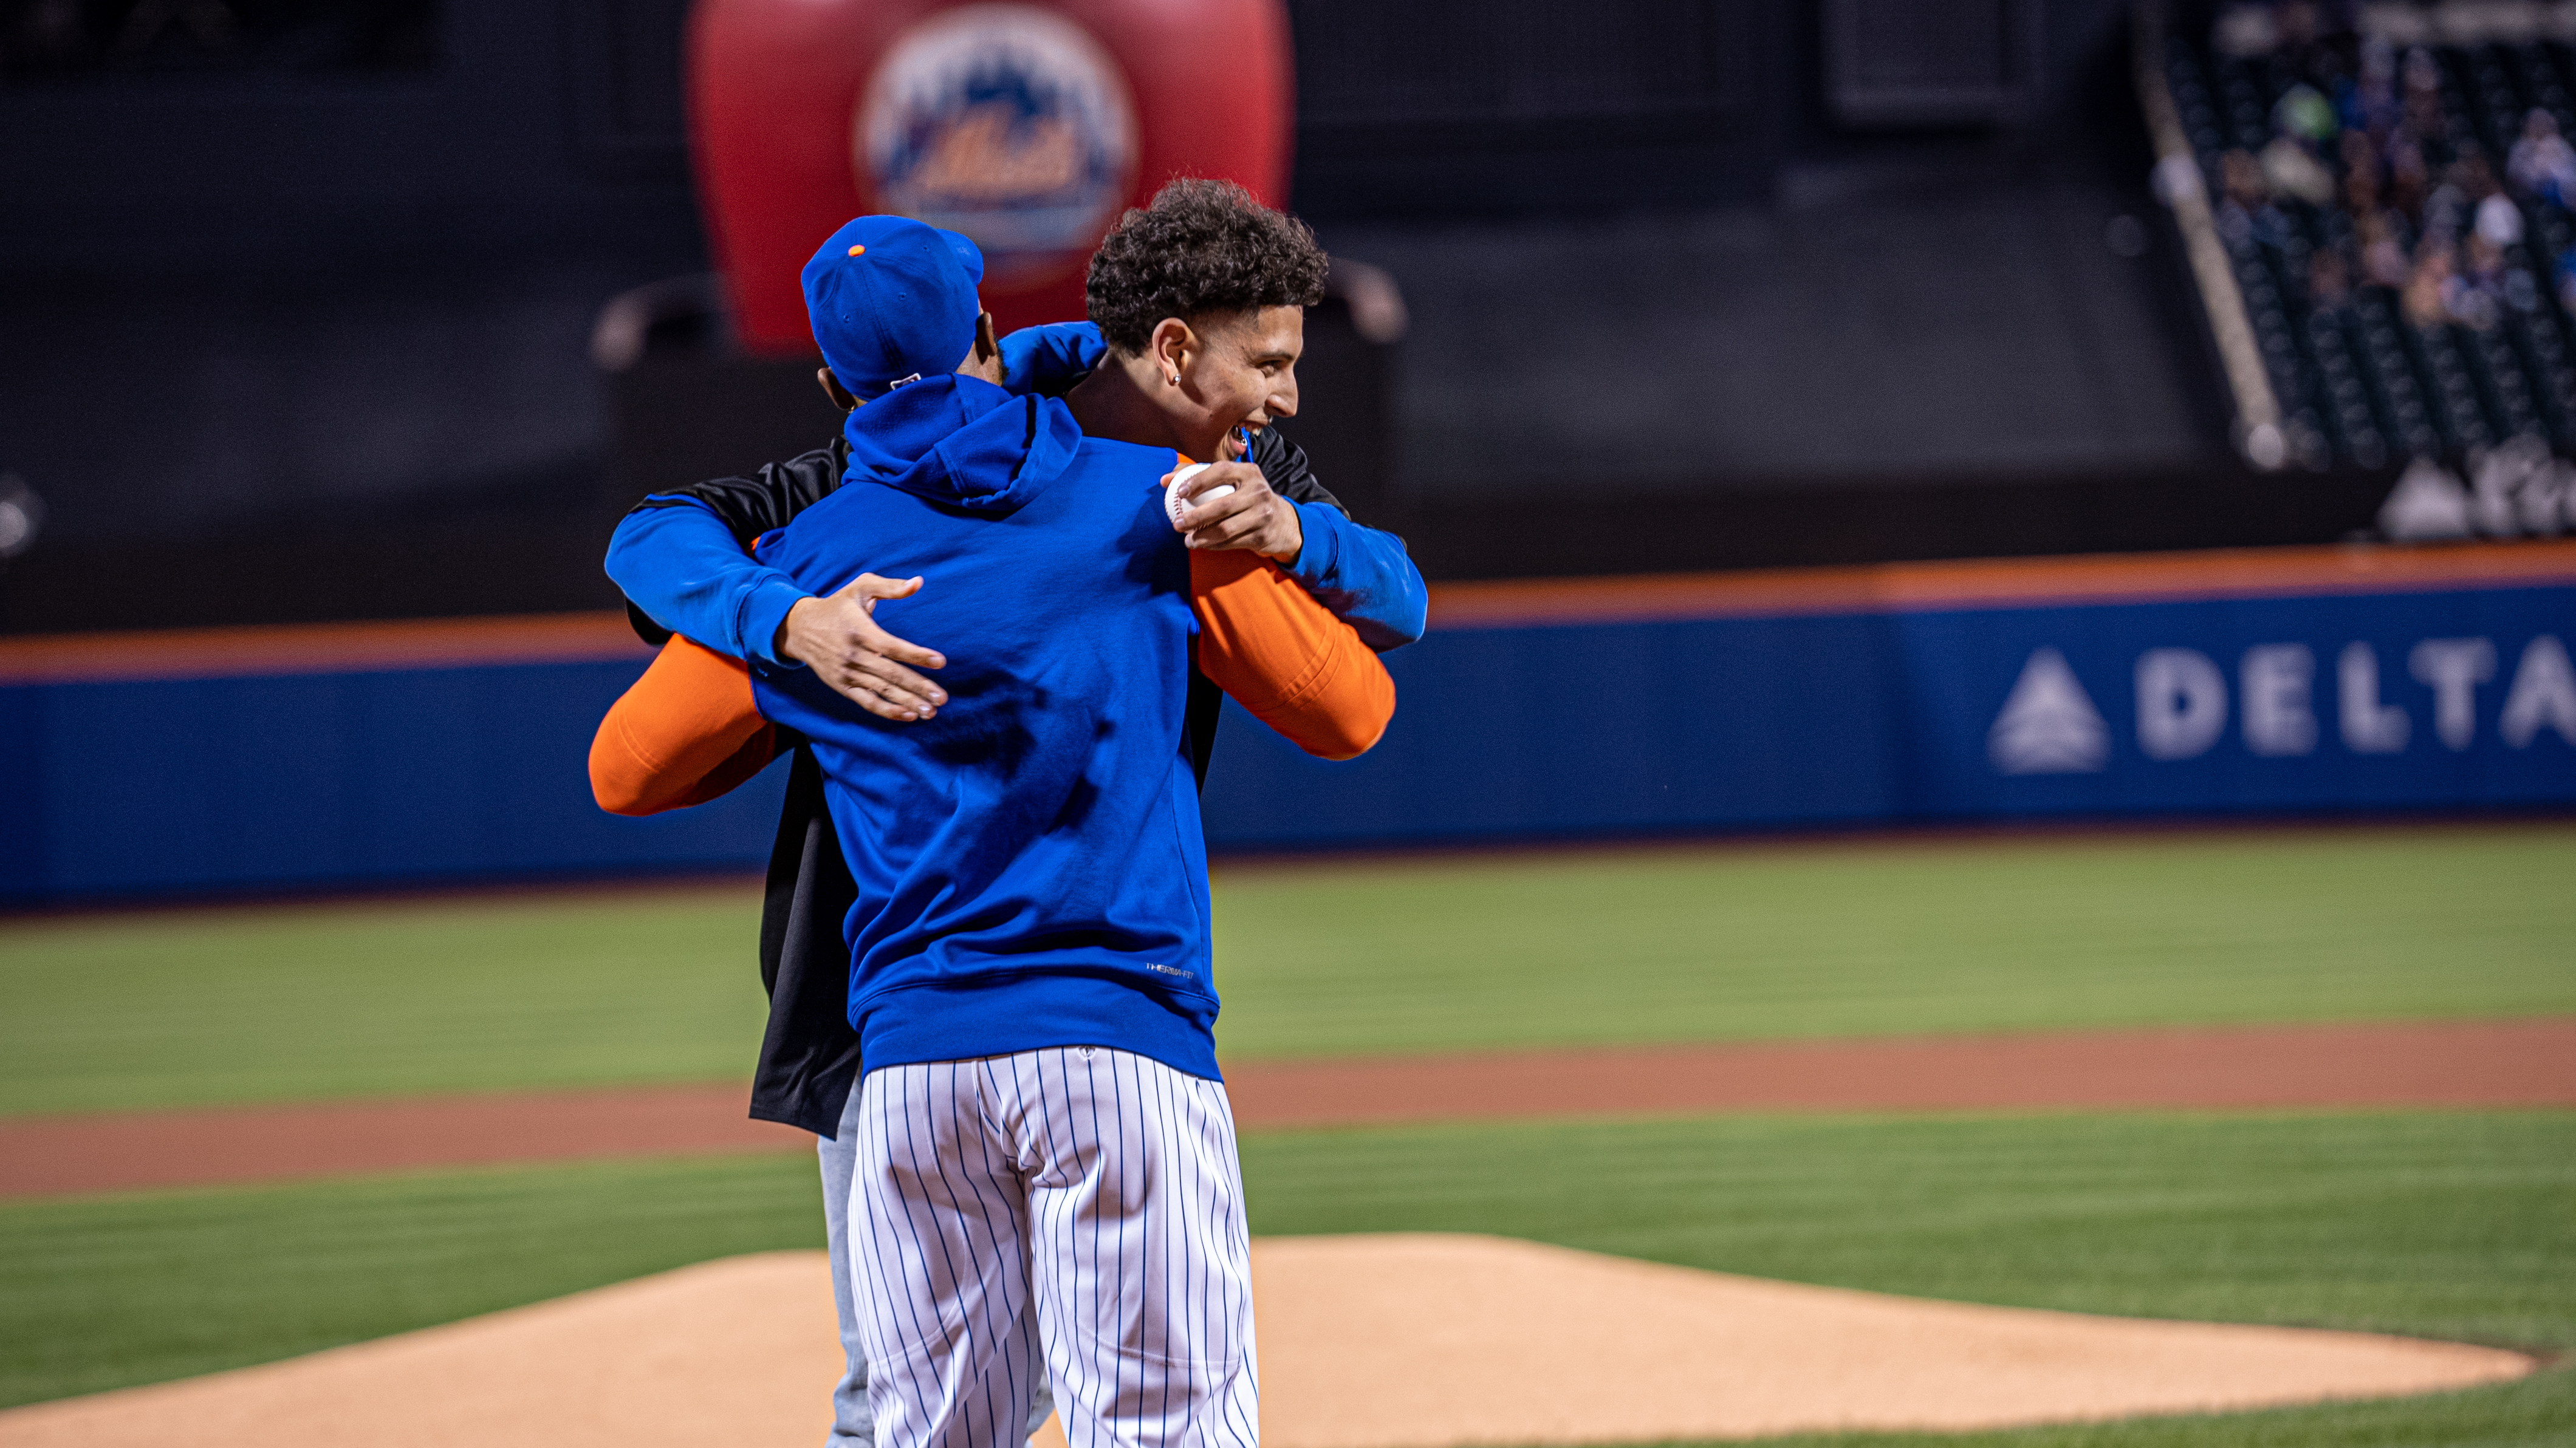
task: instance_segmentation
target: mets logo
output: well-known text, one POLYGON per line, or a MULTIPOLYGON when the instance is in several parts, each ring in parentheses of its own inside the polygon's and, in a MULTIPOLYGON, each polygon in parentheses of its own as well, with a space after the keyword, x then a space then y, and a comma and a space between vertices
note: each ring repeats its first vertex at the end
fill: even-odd
POLYGON ((884 208, 969 235, 986 254, 989 281, 1028 285, 1082 265, 1130 192, 1137 147, 1133 105, 1120 66, 1088 32, 1061 16, 1024 4, 980 4, 942 11, 910 29, 889 49, 857 106, 853 142, 858 167, 884 208))

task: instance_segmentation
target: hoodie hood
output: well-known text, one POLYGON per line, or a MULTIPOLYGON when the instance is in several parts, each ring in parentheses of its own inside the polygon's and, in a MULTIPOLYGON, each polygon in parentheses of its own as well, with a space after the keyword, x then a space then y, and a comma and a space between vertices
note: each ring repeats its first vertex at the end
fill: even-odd
POLYGON ((907 385, 850 412, 843 431, 850 448, 845 482, 873 481, 935 502, 990 516, 1007 516, 1067 470, 1081 441, 1081 431, 1061 400, 1014 396, 992 384, 957 374, 944 374, 907 385))

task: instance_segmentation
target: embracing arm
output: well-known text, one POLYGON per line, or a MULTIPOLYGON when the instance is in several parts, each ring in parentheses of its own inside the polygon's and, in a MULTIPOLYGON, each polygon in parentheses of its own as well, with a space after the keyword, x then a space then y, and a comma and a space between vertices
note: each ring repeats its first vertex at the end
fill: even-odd
MULTIPOLYGON (((759 715, 747 665, 682 636, 670 639, 643 675, 609 710, 594 738, 588 765, 596 801, 611 814, 644 815, 708 802, 755 775, 782 750, 778 730, 759 715)), ((893 581, 865 573, 835 596, 863 610, 878 600, 910 596, 921 586, 920 579, 893 581)))
POLYGON ((777 730, 757 712, 747 666, 679 636, 668 641, 644 675, 611 708, 595 736, 588 762, 596 802, 609 813, 640 816, 708 802, 758 773, 778 752, 777 730))
MULTIPOLYGON (((1395 689, 1382 664, 1353 631, 1269 561, 1238 550, 1192 555, 1192 606, 1201 626, 1195 655, 1202 672, 1261 720, 1309 753, 1331 759, 1355 758, 1378 742, 1393 714, 1395 689)), ((746 666, 681 637, 669 641, 643 676, 611 708, 594 739, 589 764, 595 798, 603 809, 623 815, 646 815, 711 801, 759 772, 779 752, 777 730, 759 715, 746 666)), ((911 587, 862 576, 878 597, 912 592, 911 587)))
POLYGON ((606 560, 608 574, 635 607, 669 633, 696 639, 730 658, 780 662, 774 651, 780 627, 795 604, 811 596, 785 574, 755 562, 716 513, 694 498, 658 494, 627 515, 616 528, 606 560))
MULTIPOLYGON (((782 573, 748 558, 751 543, 834 491, 847 467, 847 444, 837 439, 829 445, 781 463, 766 464, 750 476, 713 479, 645 498, 616 526, 606 569, 630 602, 664 635, 678 633, 735 658, 793 664, 774 653, 778 630, 798 601, 811 596, 782 573)), ((1000 339, 1006 387, 1015 394, 1058 394, 1080 381, 1106 351, 1095 326, 1084 321, 1024 328, 1000 339)), ((638 625, 650 643, 663 641, 638 625)))
MULTIPOLYGON (((608 555, 607 572, 625 595, 638 634, 657 645, 676 633, 733 658, 808 668, 873 715, 901 722, 930 717, 947 701, 943 690, 914 670, 944 668, 944 657, 880 630, 852 589, 817 599, 783 573, 749 557, 750 544, 836 489, 847 467, 847 444, 836 437, 828 447, 762 467, 749 477, 719 478, 648 497, 618 524, 608 555)), ((1105 351, 1096 328, 1086 322, 1023 329, 1001 340, 1008 385, 1013 392, 1060 393, 1080 380, 1105 351)))
POLYGON ((606 569, 630 601, 639 634, 657 644, 675 632, 732 658, 811 668, 828 684, 879 717, 903 723, 932 716, 946 701, 945 693, 915 670, 944 668, 944 656, 878 629, 869 610, 870 597, 855 584, 827 597, 815 597, 785 574, 760 563, 747 552, 753 539, 785 524, 835 488, 846 465, 846 446, 836 440, 833 446, 761 468, 753 478, 724 478, 649 497, 621 521, 612 540, 606 569))
POLYGON ((1192 605, 1200 623, 1196 660, 1202 673, 1256 717, 1309 754, 1345 761, 1365 752, 1382 737, 1395 707, 1395 688, 1382 663, 1353 630, 1268 559, 1240 550, 1192 553, 1192 605))
POLYGON ((1427 591, 1399 536, 1353 522, 1339 502, 1315 478, 1302 450, 1273 427, 1254 434, 1250 458, 1269 494, 1293 509, 1294 528, 1284 519, 1269 519, 1262 488, 1245 486, 1243 476, 1229 468, 1212 468, 1183 487, 1187 494, 1222 483, 1238 485, 1235 496, 1209 501, 1192 519, 1194 549, 1250 549, 1275 555, 1285 570, 1375 650, 1384 652, 1419 640, 1426 623, 1427 591))
MULTIPOLYGON (((1297 557, 1284 566, 1332 613, 1351 625, 1372 649, 1384 652, 1419 640, 1426 625, 1427 591, 1399 536, 1352 522, 1347 509, 1317 481, 1302 449, 1273 426, 1255 434, 1248 458, 1279 497, 1295 505, 1305 542, 1297 557)), ((1006 388, 1015 394, 1057 395, 1082 379, 1107 351, 1095 325, 1085 321, 1023 328, 1001 339, 1006 388)))
POLYGON ((1033 326, 1016 330, 999 340, 1004 373, 1001 383, 1013 395, 1059 396, 1080 382, 1107 352, 1096 326, 1087 321, 1033 326))
POLYGON ((606 558, 607 573, 630 601, 656 624, 736 658, 779 662, 773 651, 778 628, 796 602, 810 596, 784 574, 753 561, 746 550, 753 539, 786 523, 835 488, 845 464, 843 445, 838 444, 765 466, 749 477, 718 478, 645 498, 618 523, 606 558))
POLYGON ((1328 609, 1351 626, 1371 649, 1383 652, 1420 640, 1427 623, 1427 589, 1402 540, 1396 535, 1351 521, 1333 506, 1297 502, 1304 545, 1287 570, 1328 609))

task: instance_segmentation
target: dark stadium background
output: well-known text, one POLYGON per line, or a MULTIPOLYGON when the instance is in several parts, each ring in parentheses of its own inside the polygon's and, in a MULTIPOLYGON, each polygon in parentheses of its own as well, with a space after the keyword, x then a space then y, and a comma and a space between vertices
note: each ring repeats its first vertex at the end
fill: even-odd
MULTIPOLYGON (((2254 476, 2229 444, 2229 407, 2173 229, 2151 196, 2125 7, 2103 0, 1636 1, 1622 5, 1294 0, 1297 101, 1293 202, 1337 256, 1379 266, 1398 283, 1410 326, 1381 348, 1329 306, 1316 322, 1307 422, 1289 428, 1361 516, 1404 533, 1432 580, 2329 541, 2368 525, 2391 473, 2349 467, 2254 476)), ((610 520, 679 456, 728 472, 820 442, 833 422, 797 367, 741 362, 688 302, 708 264, 684 146, 680 0, 250 0, 193 9, 7 0, 0 21, 0 466, 42 499, 42 532, 0 575, 0 630, 23 632, 591 609, 615 603, 597 564, 610 520), (667 281, 644 361, 612 373, 593 360, 593 332, 611 298, 667 281)))
MULTIPOLYGON (((1550 1354, 1510 1381, 1417 1365, 1407 1386, 1528 1419, 1404 1443, 1613 1441, 1566 1403, 1689 1397, 1659 1446, 1788 1448, 2566 1448, 2576 1415, 2576 429, 2576 0, 1224 0, 1115 0, 1131 16, 1289 20, 1297 82, 1291 200, 1335 256, 1334 293, 1310 313, 1298 439, 1361 521, 1400 532, 1432 583, 1424 636, 1383 656, 1401 707, 1364 758, 1317 761, 1229 704, 1201 795, 1224 1064, 1255 1251, 1501 1237, 1658 1281, 1849 1289, 1964 1355, 1974 1305, 2440 1340, 2525 1354, 2528 1377, 2423 1396, 2089 1397, 1953 1436, 1923 1401, 1994 1371, 2101 1387, 2162 1356, 2007 1354, 1953 1373, 1868 1347, 1684 1327, 1622 1362, 1537 1295, 1438 1329, 1309 1297, 1306 1321, 1381 1368, 1444 1341, 1550 1354), (1766 1428, 1726 1415, 1818 1363, 1856 1365, 1766 1428), (1859 1388, 1925 1396, 1856 1415, 1859 1388)), ((612 522, 641 493, 814 448, 836 427, 803 357, 746 355, 718 298, 682 98, 685 0, 0 0, 0 1441, 275 1448, 382 1441, 579 1444, 813 1443, 836 1358, 812 1143, 744 1113, 767 1006, 756 950, 787 769, 653 819, 605 814, 583 767, 603 715, 649 661, 600 568, 612 522), (781 1252, 814 1311, 797 1350, 692 1307, 634 1352, 569 1316, 781 1252), (533 1305, 563 1336, 405 1387, 345 1374, 533 1305)), ((1297 1289, 1267 1277, 1260 1312, 1266 1441, 1299 1448, 1298 1402, 1363 1421, 1387 1400, 1293 1349, 1297 1289)), ((706 14, 824 16, 847 39, 909 0, 699 0, 706 14)), ((793 124, 766 71, 735 91, 756 141, 793 124)), ((895 68, 858 45, 795 52, 855 84, 895 68)), ((1454 1294, 1374 1257, 1371 1280, 1422 1305, 1454 1294)))

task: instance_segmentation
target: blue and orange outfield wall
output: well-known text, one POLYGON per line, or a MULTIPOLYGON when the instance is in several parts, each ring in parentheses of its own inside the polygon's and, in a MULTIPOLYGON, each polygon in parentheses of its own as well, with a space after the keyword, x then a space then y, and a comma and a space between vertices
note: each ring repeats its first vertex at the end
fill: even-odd
MULTIPOLYGON (((2299 549, 1450 586, 1435 590, 1431 635, 1387 659, 1401 691, 1397 721, 1376 752, 1351 765, 1317 763, 1230 710, 1205 798, 1212 846, 1249 849, 2066 816, 2568 808, 2576 798, 2576 542, 2425 549, 2299 549)), ((606 817, 589 800, 584 762, 593 725, 648 658, 617 615, 596 616, 0 640, 0 900, 22 903, 174 893, 756 866, 768 853, 781 770, 710 806, 646 821, 606 817)))
POLYGON ((646 821, 612 818, 591 802, 586 770, 587 743, 603 712, 651 658, 618 614, 61 637, 0 642, 0 899, 28 902, 232 890, 523 878, 693 867, 732 869, 764 859, 775 827, 782 770, 711 806, 646 821))

